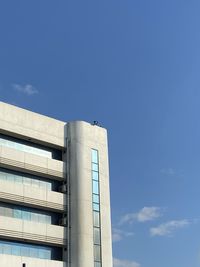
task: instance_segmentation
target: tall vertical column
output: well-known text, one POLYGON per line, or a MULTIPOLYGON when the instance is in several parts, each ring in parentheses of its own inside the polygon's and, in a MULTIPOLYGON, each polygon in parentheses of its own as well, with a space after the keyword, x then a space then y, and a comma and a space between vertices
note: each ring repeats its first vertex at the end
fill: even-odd
POLYGON ((67 134, 69 142, 69 154, 70 198, 70 236, 71 258, 71 267, 112 267, 112 253, 111 230, 110 207, 109 174, 108 159, 107 136, 107 131, 103 128, 89 124, 89 123, 78 121, 74 122, 68 123, 68 127, 67 134), (100 218, 100 224, 96 227, 94 208, 96 204, 99 204, 100 210, 99 214, 100 218), (97 184, 93 175, 93 168, 95 168, 92 163, 98 164, 98 188, 94 188, 97 184), (92 162, 96 160, 92 156, 92 151, 98 151, 98 163, 92 162), (99 241, 98 238, 97 234, 100 234, 99 241), (97 256, 97 250, 99 250, 99 254, 97 256))

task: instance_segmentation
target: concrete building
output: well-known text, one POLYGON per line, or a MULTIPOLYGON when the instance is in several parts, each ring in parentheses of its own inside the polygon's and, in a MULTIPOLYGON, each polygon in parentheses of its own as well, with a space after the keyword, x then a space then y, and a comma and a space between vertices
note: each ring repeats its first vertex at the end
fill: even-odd
POLYGON ((65 122, 57 120, 4 103, 0 101, 0 267, 112 267, 111 225, 110 212, 109 173, 107 143, 107 132, 104 128, 81 121, 65 122))

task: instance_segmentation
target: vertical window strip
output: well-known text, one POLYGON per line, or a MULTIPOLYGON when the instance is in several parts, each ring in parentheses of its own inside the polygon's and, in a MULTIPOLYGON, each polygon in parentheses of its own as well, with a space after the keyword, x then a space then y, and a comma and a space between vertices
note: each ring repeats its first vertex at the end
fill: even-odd
POLYGON ((100 211, 100 197, 99 178, 99 155, 98 150, 94 149, 92 149, 92 160, 91 164, 92 186, 92 193, 93 213, 93 231, 94 239, 93 237, 94 251, 94 267, 102 267, 101 247, 101 230, 100 211))

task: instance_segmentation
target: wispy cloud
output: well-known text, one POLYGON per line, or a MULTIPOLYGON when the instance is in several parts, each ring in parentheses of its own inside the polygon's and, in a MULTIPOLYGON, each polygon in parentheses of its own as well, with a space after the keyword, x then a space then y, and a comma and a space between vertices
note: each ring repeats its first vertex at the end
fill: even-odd
POLYGON ((178 173, 174 170, 176 169, 170 168, 164 168, 160 170, 161 173, 166 175, 173 176, 178 173))
POLYGON ((121 225, 125 223, 127 223, 131 224, 135 221, 141 222, 145 222, 154 220, 162 216, 162 209, 158 207, 143 207, 139 212, 135 213, 129 213, 122 216, 120 220, 119 225, 121 225))
POLYGON ((161 224, 156 227, 154 227, 150 228, 150 235, 153 236, 172 236, 175 230, 186 227, 187 226, 191 223, 189 220, 183 219, 185 220, 174 220, 161 224))
POLYGON ((114 265, 114 267, 139 267, 142 266, 138 263, 134 261, 122 260, 115 258, 113 259, 114 265))
POLYGON ((117 228, 113 228, 112 231, 112 240, 113 242, 117 242, 127 237, 130 237, 134 235, 134 233, 132 232, 128 232, 117 228))
POLYGON ((39 93, 38 91, 33 85, 29 84, 24 85, 16 84, 12 84, 12 88, 16 91, 22 93, 23 93, 30 96, 35 94, 39 93))

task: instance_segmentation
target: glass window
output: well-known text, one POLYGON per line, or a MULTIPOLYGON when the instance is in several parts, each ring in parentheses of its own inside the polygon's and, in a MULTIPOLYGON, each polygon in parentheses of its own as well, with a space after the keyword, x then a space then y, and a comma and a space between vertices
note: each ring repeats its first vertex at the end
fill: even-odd
POLYGON ((0 207, 0 216, 5 216, 5 208, 4 207, 0 207))
POLYGON ((40 249, 39 252, 39 258, 44 259, 51 259, 51 251, 48 249, 40 249))
POLYGON ((9 181, 13 183, 22 184, 26 186, 30 186, 43 189, 46 190, 52 191, 52 182, 48 181, 44 181, 42 180, 43 178, 31 175, 24 176, 24 174, 19 172, 2 169, 4 170, 0 171, 0 180, 4 180, 9 181))
POLYGON ((31 186, 32 184, 32 179, 31 179, 27 177, 23 177, 23 184, 26 186, 31 186))
POLYGON ((94 228, 94 244, 100 245, 101 240, 100 235, 100 228, 94 228))
POLYGON ((46 216, 46 222, 47 224, 51 224, 52 220, 51 221, 51 216, 46 215, 45 218, 46 216))
POLYGON ((98 164, 94 163, 92 163, 92 170, 98 172, 98 164))
POLYGON ((15 180, 15 178, 12 174, 8 173, 7 174, 7 181, 12 182, 16 181, 15 180))
POLYGON ((93 194, 93 202, 95 203, 99 203, 100 202, 99 199, 99 195, 93 194))
POLYGON ((30 212, 26 211, 22 211, 22 219, 25 220, 29 220, 30 221, 31 220, 31 216, 30 212))
POLYGON ((39 222, 39 214, 37 213, 32 212, 30 213, 31 215, 31 221, 38 222, 39 222))
POLYGON ((93 216, 94 226, 96 227, 100 227, 100 213, 95 211, 93 211, 93 216))
POLYGON ((95 194, 99 194, 99 185, 98 181, 93 180, 93 193, 95 194))
POLYGON ((30 247, 30 257, 37 258, 39 257, 39 250, 36 248, 32 247, 31 249, 30 247))
POLYGON ((61 257, 59 253, 57 248, 44 247, 35 245, 33 245, 22 243, 6 241, 0 241, 0 254, 5 254, 21 256, 46 259, 52 260, 50 259, 61 260, 61 257), (51 256, 54 255, 53 257, 51 256))
POLYGON ((0 243, 0 254, 3 254, 3 244, 0 243))
POLYGON ((52 183, 46 182, 46 189, 50 191, 52 190, 52 183))
POLYGON ((95 262, 94 267, 101 267, 101 262, 95 262))
POLYGON ((92 149, 92 184, 93 192, 92 196, 93 206, 93 226, 94 226, 93 230, 94 234, 93 233, 94 239, 94 267, 102 267, 101 260, 101 239, 100 220, 100 197, 99 178, 99 159, 98 150, 92 149))
POLYGON ((32 179, 32 185, 33 187, 37 187, 37 189, 40 185, 40 181, 36 179, 32 179))
POLYGON ((94 245, 94 257, 95 261, 101 261, 101 250, 99 245, 94 245))
POLYGON ((18 209, 14 209, 13 213, 14 217, 15 218, 22 219, 22 211, 18 209))
POLYGON ((99 179, 99 173, 95 171, 92 171, 92 179, 98 181, 99 179))
POLYGON ((25 152, 30 153, 44 157, 56 159, 61 160, 61 151, 56 149, 49 148, 44 146, 35 144, 28 141, 8 136, 1 134, 0 135, 0 145, 12 148, 13 149, 14 149, 25 152))
POLYGON ((12 248, 12 255, 20 256, 21 255, 20 246, 16 245, 13 245, 12 248))
POLYGON ((0 172, 0 179, 3 180, 7 180, 6 173, 2 172, 0 172))
POLYGON ((99 204, 93 203, 93 209, 94 211, 98 211, 99 213, 100 209, 100 208, 99 204))
POLYGON ((30 257, 30 247, 25 246, 27 245, 22 245, 21 248, 21 255, 26 257, 30 257))
POLYGON ((22 185, 23 177, 21 176, 15 175, 15 182, 17 183, 21 183, 22 185))
POLYGON ((0 203, 0 216, 13 217, 13 218, 25 220, 37 222, 48 224, 52 224, 52 221, 58 222, 55 219, 57 216, 52 213, 48 211, 40 212, 36 210, 35 209, 22 207, 11 204, 4 204, 0 203))
POLYGON ((92 149, 92 162, 94 163, 98 163, 98 151, 94 149, 92 149))
POLYGON ((50 249, 46 249, 45 251, 45 255, 46 259, 51 259, 51 253, 50 249))
POLYGON ((4 207, 4 213, 6 217, 13 217, 13 210, 10 208, 4 207))
POLYGON ((3 247, 3 254, 10 254, 11 256, 11 246, 8 244, 4 244, 3 247))

